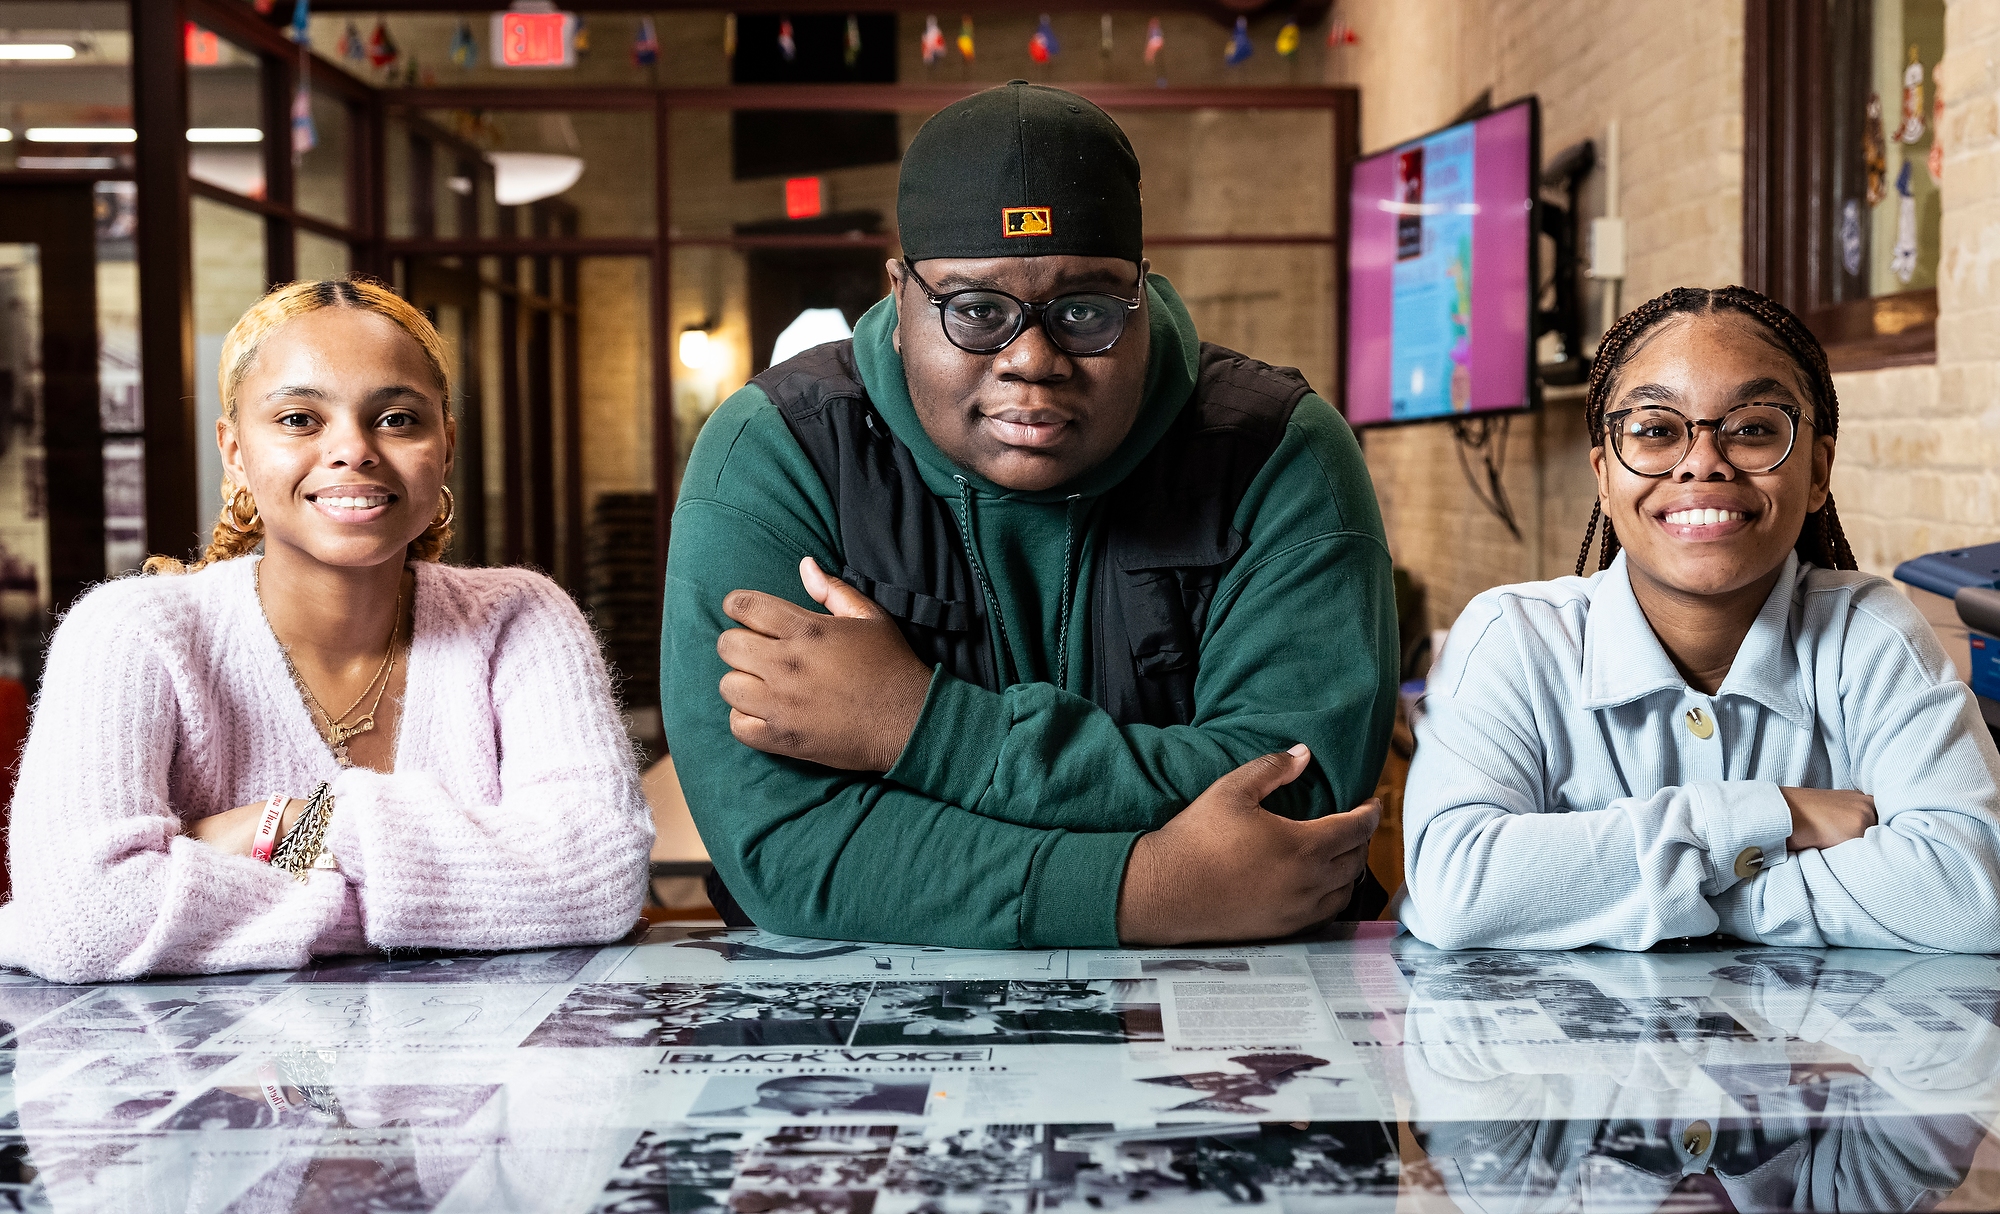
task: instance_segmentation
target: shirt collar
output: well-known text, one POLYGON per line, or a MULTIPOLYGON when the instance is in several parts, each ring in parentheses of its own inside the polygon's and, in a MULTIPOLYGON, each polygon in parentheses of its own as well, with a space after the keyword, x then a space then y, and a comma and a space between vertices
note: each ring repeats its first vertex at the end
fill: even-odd
POLYGON ((1581 707, 1593 711, 1621 705, 1661 690, 1683 690, 1687 686, 1651 628, 1630 586, 1626 555, 1622 551, 1596 583, 1585 628, 1581 707))
MULTIPOLYGON (((1596 584, 1584 637, 1581 708, 1592 711, 1619 706, 1659 691, 1686 692, 1687 685, 1653 631, 1631 588, 1625 553, 1621 553, 1596 584)), ((1803 729, 1812 729, 1813 715, 1801 691, 1801 670, 1790 640, 1791 609, 1801 572, 1796 554, 1788 553, 1783 571, 1746 636, 1716 697, 1739 696, 1752 700, 1803 729)))
POLYGON ((1751 699, 1808 732, 1814 727, 1814 714, 1804 690, 1804 677, 1792 639, 1793 608, 1805 573, 1795 552, 1788 552, 1785 566, 1733 662, 1717 697, 1735 695, 1751 699))

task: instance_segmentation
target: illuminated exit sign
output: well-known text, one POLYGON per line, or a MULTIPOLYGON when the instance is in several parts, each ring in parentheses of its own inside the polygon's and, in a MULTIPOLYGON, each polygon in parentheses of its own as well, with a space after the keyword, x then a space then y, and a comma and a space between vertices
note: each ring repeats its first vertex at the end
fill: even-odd
POLYGON ((192 22, 185 22, 184 27, 185 61, 188 66, 218 66, 221 61, 219 37, 214 33, 200 28, 192 22))
POLYGON ((800 219, 816 217, 825 211, 824 180, 819 177, 788 178, 785 183, 785 202, 787 218, 800 219))
POLYGON ((493 14, 490 41, 494 66, 506 68, 549 68, 572 67, 575 63, 574 39, 576 20, 575 14, 560 12, 504 12, 493 14))

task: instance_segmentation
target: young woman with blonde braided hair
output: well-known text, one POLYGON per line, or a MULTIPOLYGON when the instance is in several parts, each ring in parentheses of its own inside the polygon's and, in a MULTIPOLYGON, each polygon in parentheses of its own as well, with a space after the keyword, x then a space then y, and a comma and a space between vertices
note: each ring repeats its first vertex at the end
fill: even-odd
POLYGON ((441 565, 454 508, 446 481, 456 452, 446 346, 426 317, 383 286, 360 279, 294 283, 275 289, 236 322, 220 352, 224 508, 204 556, 192 564, 154 557, 145 576, 115 579, 80 599, 55 633, 13 803, 10 860, 14 900, 0 910, 0 960, 61 982, 298 966, 318 955, 391 947, 519 948, 611 940, 631 928, 640 906, 652 831, 605 667, 589 625, 561 589, 531 571, 441 565))
POLYGON ((1477 596, 1458 620, 1430 681, 1406 798, 1406 885, 1397 913, 1413 934, 1439 947, 1644 948, 1663 939, 1720 932, 1773 944, 2000 952, 2000 753, 1928 625, 1890 582, 1857 572, 1829 491, 1839 412, 1823 349, 1791 312, 1754 290, 1674 289, 1622 318, 1602 340, 1585 405, 1598 496, 1574 577, 1498 588, 1477 596), (1596 573, 1583 569, 1601 525, 1596 573))

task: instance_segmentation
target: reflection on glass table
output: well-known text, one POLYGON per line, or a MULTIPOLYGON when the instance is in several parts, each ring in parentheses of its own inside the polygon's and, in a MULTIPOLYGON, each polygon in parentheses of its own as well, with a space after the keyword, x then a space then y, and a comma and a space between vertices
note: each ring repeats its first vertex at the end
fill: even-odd
POLYGON ((1209 950, 988 952, 793 939, 754 931, 662 926, 617 945, 520 953, 333 958, 299 972, 191 976, 95 987, 59 987, 0 970, 0 1210, 673 1211, 694 1214, 1085 1214, 1132 1209, 1296 1212, 1995 1209, 2000 1196, 1988 1133, 2000 1104, 2000 959, 1873 952, 1784 950, 1707 940, 1645 953, 1439 952, 1379 925, 1346 925, 1338 937, 1209 950))

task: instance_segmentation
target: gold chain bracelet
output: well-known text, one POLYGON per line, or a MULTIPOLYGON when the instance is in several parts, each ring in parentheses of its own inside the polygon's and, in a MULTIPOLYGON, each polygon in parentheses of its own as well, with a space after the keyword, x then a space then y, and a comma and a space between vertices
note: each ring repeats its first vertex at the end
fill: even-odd
POLYGON ((324 853, 324 837, 335 803, 328 783, 322 782, 313 792, 299 818, 272 854, 271 864, 303 882, 324 853))

